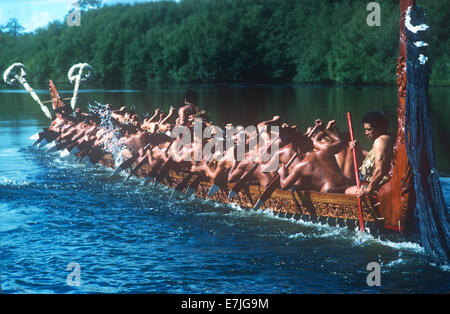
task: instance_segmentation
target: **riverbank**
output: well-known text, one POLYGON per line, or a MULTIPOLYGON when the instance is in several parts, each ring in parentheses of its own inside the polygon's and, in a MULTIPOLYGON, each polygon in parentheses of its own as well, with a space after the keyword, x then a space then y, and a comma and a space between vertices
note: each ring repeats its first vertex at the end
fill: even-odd
MULTIPOLYGON (((65 81, 68 67, 79 62, 87 62, 95 69, 97 81, 121 84, 135 84, 165 82, 275 82, 354 84, 394 84, 396 79, 395 64, 398 54, 398 31, 399 13, 398 2, 380 1, 381 25, 372 27, 367 24, 368 11, 366 3, 348 0, 334 2, 326 1, 285 0, 277 1, 237 1, 215 0, 193 1, 159 1, 129 5, 109 5, 81 12, 81 26, 67 26, 64 17, 32 33, 25 34, 6 28, 1 34, 0 69, 4 69, 12 63, 20 61, 29 68, 29 81, 41 82, 51 78, 56 81, 65 81)), ((427 56, 432 68, 430 84, 449 85, 447 18, 445 14, 448 2, 444 0, 419 1, 426 13, 430 32, 426 41, 429 47, 427 56)))

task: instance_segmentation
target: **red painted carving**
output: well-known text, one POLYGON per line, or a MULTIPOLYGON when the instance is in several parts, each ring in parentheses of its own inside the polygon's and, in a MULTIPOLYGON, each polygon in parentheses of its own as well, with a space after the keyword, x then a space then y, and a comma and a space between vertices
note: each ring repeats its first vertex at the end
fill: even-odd
POLYGON ((62 101, 56 88, 51 79, 49 83, 49 88, 51 96, 53 110, 60 107, 64 107, 65 105, 62 101))
POLYGON ((379 210, 381 216, 385 218, 384 223, 385 227, 389 229, 403 231, 407 229, 413 215, 415 203, 414 192, 414 186, 411 166, 406 153, 405 138, 405 108, 406 86, 407 82, 406 75, 406 36, 404 30, 404 22, 407 9, 414 4, 414 0, 400 0, 400 10, 401 14, 400 21, 400 37, 399 56, 397 62, 398 105, 397 110, 398 125, 396 143, 394 149, 395 156, 392 163, 391 172, 391 180, 381 188, 377 196, 380 205, 379 210))

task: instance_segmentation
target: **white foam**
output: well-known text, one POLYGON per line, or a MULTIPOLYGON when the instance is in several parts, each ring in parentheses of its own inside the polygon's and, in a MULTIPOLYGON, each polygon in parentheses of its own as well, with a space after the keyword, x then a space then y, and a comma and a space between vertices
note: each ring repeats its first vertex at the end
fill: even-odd
POLYGON ((30 183, 24 180, 18 180, 5 177, 1 176, 3 177, 0 177, 0 185, 5 186, 24 186, 29 184, 30 183))
POLYGON ((35 133, 34 135, 30 136, 30 138, 28 139, 35 141, 39 139, 39 133, 35 133))
POLYGON ((307 238, 310 236, 303 234, 305 233, 299 232, 288 236, 288 238, 294 239, 301 238, 307 238))
POLYGON ((356 246, 361 246, 373 244, 377 244, 389 247, 398 250, 407 250, 415 252, 415 253, 424 254, 424 248, 417 243, 409 242, 393 242, 389 240, 383 240, 379 238, 374 238, 370 233, 364 233, 358 232, 353 236, 353 240, 352 244, 356 246))
POLYGON ((450 272, 450 265, 443 265, 439 267, 442 271, 449 272, 450 272))
POLYGON ((386 264, 383 264, 383 268, 388 268, 406 264, 406 260, 402 259, 403 258, 399 258, 397 259, 392 261, 386 264))
POLYGON ((69 156, 70 152, 66 149, 65 149, 60 153, 60 157, 62 158, 66 158, 65 157, 69 156))

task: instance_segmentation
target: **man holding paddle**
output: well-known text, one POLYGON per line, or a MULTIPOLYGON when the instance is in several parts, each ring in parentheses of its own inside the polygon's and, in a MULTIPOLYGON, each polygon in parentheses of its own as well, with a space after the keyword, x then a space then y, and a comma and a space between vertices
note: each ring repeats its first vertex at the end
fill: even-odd
MULTIPOLYGON (((366 114, 362 119, 364 126, 366 137, 373 142, 373 146, 369 152, 362 150, 362 152, 365 158, 359 169, 362 180, 362 185, 359 189, 357 186, 352 186, 346 189, 345 194, 352 194, 359 198, 364 195, 376 194, 380 187, 389 180, 388 174, 393 156, 393 148, 395 141, 394 136, 388 133, 388 120, 382 112, 374 111, 366 114)), ((349 142, 350 148, 355 149, 357 141, 349 142)))

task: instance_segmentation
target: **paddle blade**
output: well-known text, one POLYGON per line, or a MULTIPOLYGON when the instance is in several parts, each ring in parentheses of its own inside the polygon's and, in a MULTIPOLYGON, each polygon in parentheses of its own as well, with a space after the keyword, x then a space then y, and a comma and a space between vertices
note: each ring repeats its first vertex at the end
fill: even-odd
POLYGON ((49 143, 47 141, 46 139, 43 139, 38 145, 39 148, 41 148, 49 143))
POLYGON ((128 181, 129 179, 129 178, 134 174, 130 173, 123 182, 124 183, 128 181))
POLYGON ((57 145, 56 141, 53 141, 45 145, 45 148, 48 149, 49 149, 57 145))
POLYGON ((188 184, 193 175, 194 174, 190 173, 179 183, 175 186, 174 190, 177 190, 179 192, 183 191, 188 184))
POLYGON ((229 196, 229 198, 231 198, 239 192, 244 187, 246 183, 251 177, 254 173, 258 166, 258 165, 256 162, 242 177, 234 186, 232 189, 233 193, 232 194, 230 190, 229 196), (231 195, 233 196, 230 197, 230 194, 231 195))
POLYGON ((119 166, 113 173, 111 176, 114 176, 118 174, 124 170, 124 169, 119 166))
POLYGON ((45 151, 49 153, 56 152, 59 150, 58 145, 51 145, 50 148, 49 148, 45 151))
POLYGON ((127 181, 128 180, 130 176, 135 175, 136 175, 138 170, 148 161, 148 157, 146 155, 138 164, 135 168, 131 170, 129 175, 125 181, 127 181))
POLYGON ((191 187, 188 187, 185 193, 186 196, 189 197, 194 194, 195 194, 196 191, 197 190, 191 187))
POLYGON ((116 175, 122 171, 130 167, 131 167, 134 162, 140 156, 137 154, 134 156, 133 156, 120 164, 112 175, 112 176, 116 175))
POLYGON ((92 167, 94 164, 93 165, 89 159, 84 163, 86 168, 92 167))
POLYGON ((260 199, 259 198, 255 205, 253 209, 256 210, 258 210, 264 203, 265 202, 260 199))
POLYGON ((220 187, 218 185, 214 184, 210 187, 210 188, 208 192, 208 197, 211 197, 212 196, 220 190, 220 187))
POLYGON ((148 177, 147 178, 144 183, 144 186, 146 186, 150 184, 154 179, 155 178, 150 176, 148 177))
POLYGON ((75 155, 79 152, 80 152, 80 149, 77 147, 73 148, 70 152, 70 155, 74 156, 75 155))
POLYGON ((236 194, 238 193, 233 190, 231 190, 228 195, 228 198, 231 199, 236 195, 238 195, 236 194))
POLYGON ((259 209, 265 202, 268 198, 269 199, 272 194, 275 190, 278 185, 279 187, 280 178, 279 174, 269 185, 264 192, 260 197, 254 207, 255 210, 259 209))
POLYGON ((180 193, 178 190, 174 189, 173 190, 169 198, 170 199, 174 199, 178 197, 180 193))
POLYGON ((87 163, 89 161, 90 163, 90 159, 88 155, 85 156, 85 157, 80 160, 80 162, 85 163, 87 163))

